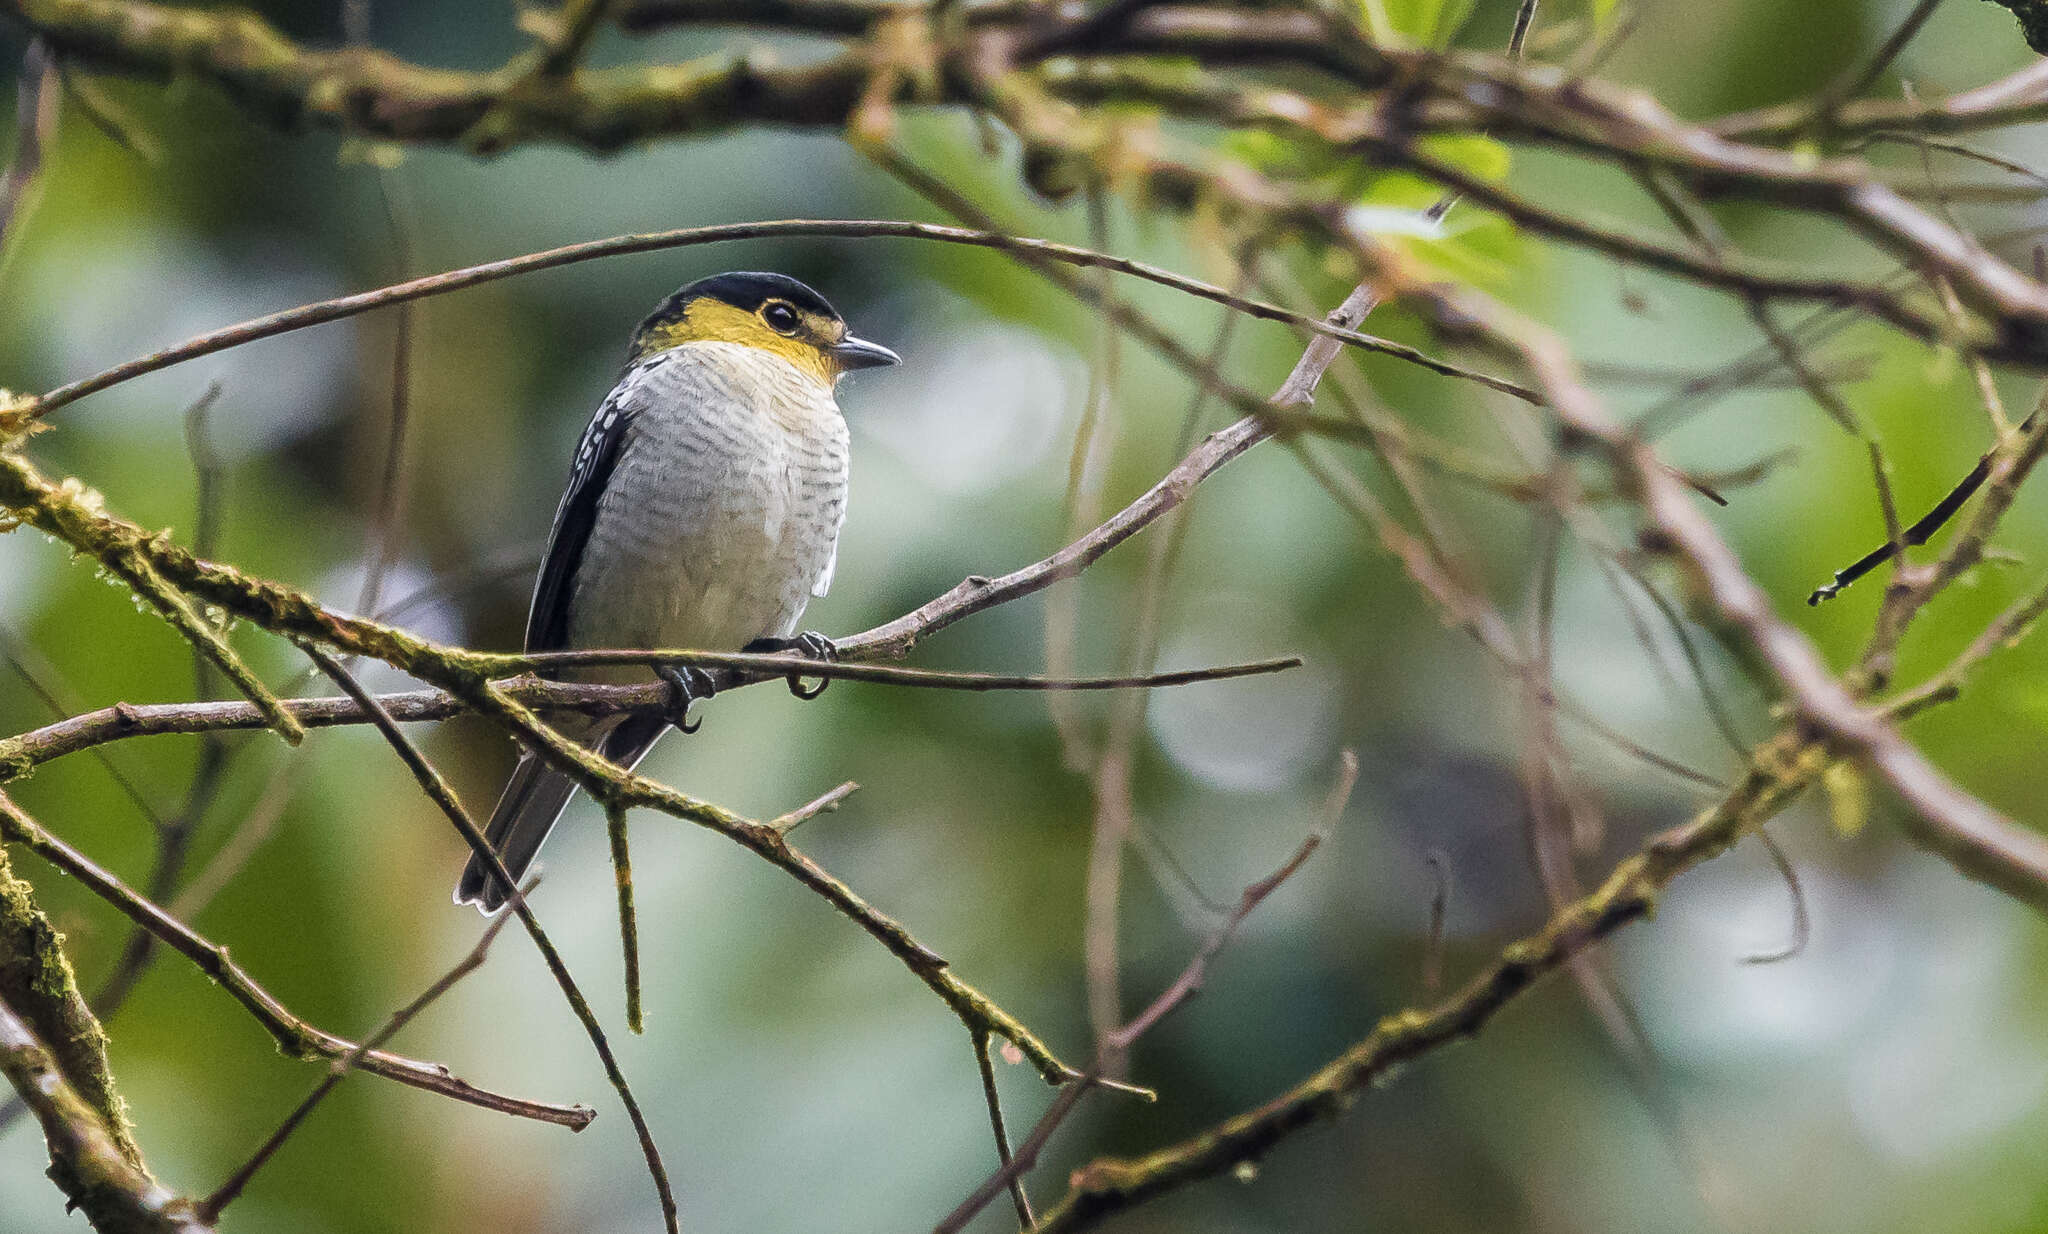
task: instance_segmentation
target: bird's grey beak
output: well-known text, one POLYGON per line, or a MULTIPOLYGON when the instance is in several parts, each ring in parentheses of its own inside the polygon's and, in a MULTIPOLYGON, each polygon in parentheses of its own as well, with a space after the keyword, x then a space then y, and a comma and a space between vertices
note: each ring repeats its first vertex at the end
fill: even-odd
POLYGON ((901 362, 901 357, 889 348, 850 336, 830 348, 830 352, 842 371, 850 371, 895 365, 901 362))

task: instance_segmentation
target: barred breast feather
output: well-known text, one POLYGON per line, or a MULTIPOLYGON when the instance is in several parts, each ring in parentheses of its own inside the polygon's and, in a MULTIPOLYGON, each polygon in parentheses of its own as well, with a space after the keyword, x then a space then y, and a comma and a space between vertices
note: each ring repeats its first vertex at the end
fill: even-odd
POLYGON ((849 454, 846 428, 830 389, 777 356, 740 344, 697 341, 651 357, 629 375, 631 415, 570 590, 568 642, 581 647, 688 647, 723 650, 793 633, 810 597, 828 587, 846 503, 849 454))

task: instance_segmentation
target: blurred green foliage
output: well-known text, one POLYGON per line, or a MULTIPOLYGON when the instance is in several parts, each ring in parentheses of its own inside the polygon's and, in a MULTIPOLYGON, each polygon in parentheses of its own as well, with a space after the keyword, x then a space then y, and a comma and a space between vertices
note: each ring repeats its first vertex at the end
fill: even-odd
MULTIPOLYGON (((1646 1074, 1625 1060, 1564 980, 1523 999, 1472 1045, 1433 1058, 1238 1182, 1210 1182, 1120 1221, 1128 1231, 2047 1231, 2048 1005, 2041 924, 1898 840, 1881 794, 1853 835, 1811 801, 1776 825, 1813 903, 1812 946, 1774 967, 1738 963, 1784 941, 1787 893, 1754 847, 1681 882, 1655 922, 1626 931, 1607 956, 1657 1058, 1646 1074)), ((1140 1046, 1133 1071, 1162 1101, 1093 1100, 1034 1177, 1044 1194, 1095 1151, 1137 1151, 1262 1101, 1419 996, 1435 851, 1451 871, 1446 965, 1452 979, 1543 915, 1525 851, 1517 693, 1283 452, 1257 451, 1202 488, 1165 623, 1166 667, 1300 651, 1305 671, 1155 697, 1136 777, 1142 826, 1211 899, 1225 901, 1295 847, 1347 746, 1365 773, 1332 843, 1251 921, 1199 999, 1140 1046)), ((808 280, 908 363, 848 384, 855 485, 835 589, 805 624, 845 632, 899 615, 970 573, 1001 572, 1052 550, 1095 330, 1092 316, 998 254, 892 241, 813 241, 652 254, 504 281, 419 306, 403 563, 387 594, 442 588, 405 620, 428 635, 509 649, 523 624, 527 575, 487 568, 537 558, 571 445, 646 308, 683 281, 724 268, 777 268, 808 280)), ((39 390, 210 327, 347 289, 609 233, 778 216, 930 217, 928 209, 829 135, 762 131, 597 157, 538 148, 491 160, 271 133, 202 86, 105 81, 98 85, 161 151, 147 163, 68 109, 41 191, 0 270, 0 385, 39 390)), ((539 907, 616 1036, 696 1230, 924 1229, 994 1165, 970 1051, 956 1023, 896 962, 786 878, 720 839, 648 817, 634 831, 650 1031, 623 1033, 615 916, 599 813, 583 803, 551 844, 539 907)), ((863 790, 799 841, 1072 1058, 1086 1055, 1079 952, 1090 796, 1062 766, 1042 699, 843 685, 809 706, 763 688, 716 701, 699 736, 663 745, 647 769, 695 794, 768 817, 851 777, 863 790)), ((316 1231, 650 1229, 655 1208, 624 1118, 528 944, 511 934, 486 968, 394 1045, 488 1086, 600 1108, 581 1137, 351 1078, 229 1213, 226 1229, 316 1231)), ((265 735, 240 736, 196 853, 203 866, 282 773, 290 805, 244 872, 195 921, 298 1013, 336 1033, 366 1033, 469 947, 480 923, 448 903, 461 846, 370 731, 317 732, 296 755, 265 735)), ((325 326, 160 374, 63 410, 34 452, 49 469, 86 476, 126 515, 190 535, 196 496, 178 411, 218 378, 212 435, 225 459, 223 558, 353 604, 389 401, 389 315, 325 326)), ((1871 624, 1877 585, 1807 611, 1806 590, 1882 535, 1863 450, 1792 391, 1769 389, 1693 407, 1667 442, 1681 462, 1722 467, 1797 451, 1717 517, 1781 608, 1843 665, 1871 624)), ((178 1188, 204 1192, 234 1168, 316 1079, 184 964, 163 960, 111 1025, 114 1064, 153 1168, 178 1188)), ((1440 236, 1402 238, 1446 277, 1478 280, 1567 334, 1589 362, 1692 372, 1756 345, 1739 304, 1516 237, 1499 220, 1460 210, 1440 236)), ((1875 0, 1676 2, 1651 3, 1608 71, 1693 116, 1810 94, 1870 51, 1909 5, 1875 0)), ((36 535, 0 535, 0 620, 56 663, 77 706, 191 697, 190 657, 167 628, 36 535)), ((1635 739, 1717 773, 1733 769, 1686 677, 1645 654, 1599 567, 1567 549, 1555 649, 1563 688, 1635 739)), ((1869 363, 1845 394, 1885 443, 1902 504, 1930 503, 1986 445, 1973 380, 1954 360, 1861 327, 1824 354, 1869 363)), ((1964 785, 2023 820, 2048 810, 2048 643, 2010 650, 1912 733, 1964 785)), ((150 828, 99 765, 73 756, 19 787, 24 807, 126 878, 147 876, 150 828)), ((2026 493, 2000 541, 2021 560, 1984 566, 1927 613, 1901 658, 1903 680, 1937 667, 2041 573, 2048 537, 2041 491, 2026 493)), ((1362 360, 1375 396, 1411 422, 1513 463, 1534 436, 1525 408, 1409 368, 1362 360)), ((1085 241, 1084 211, 1035 202, 960 116, 907 114, 913 155, 1032 234, 1085 241)), ((1187 380, 1124 346, 1109 497, 1125 501, 1157 478, 1193 395, 1187 380)), ((1212 918, 1178 877, 1134 860, 1125 899, 1129 1006, 1171 980, 1212 918)), ((2002 13, 1945 5, 1881 88, 1962 89, 2024 63, 2002 13)), ((485 67, 522 46, 506 11, 420 0, 376 6, 375 41, 425 63, 485 67)), ((1627 179, 1559 155, 1466 138, 1440 153, 1578 211, 1658 224, 1627 179)), ((1578 769, 1609 825, 1586 873, 1700 803, 1696 793, 1572 733, 1578 769)), ((1526 512, 1494 495, 1436 485, 1480 581, 1525 621, 1536 556, 1526 512)), ((979 616, 919 649, 925 665, 1027 671, 1041 664, 1042 602, 979 616)), ((1081 580, 1085 670, 1118 664, 1143 557, 1134 545, 1081 580)), ((70 1229, 25 1122, 0 1138, 0 1232, 70 1229)), ((125 941, 124 923, 33 860, 21 857, 91 987, 125 941)), ((1874 272, 1870 253, 1809 226, 1728 208, 1720 222, 1756 253, 1874 272)), ((474 720, 425 735, 473 807, 490 802, 512 752, 474 720)), ((1113 215, 1116 251, 1227 281, 1220 258, 1174 220, 1113 215)), ((182 795, 197 743, 160 737, 109 751, 162 811, 182 795)), ((1245 385, 1275 386, 1300 348, 1288 330, 1246 323, 1228 365, 1245 385)), ((1447 41, 1466 5, 1364 0, 1367 15, 1414 41, 1447 41)), ((600 61, 678 59, 720 47, 732 34, 605 35, 600 61)), ((1119 291, 1199 347, 1217 328, 1214 308, 1136 284, 1119 291)), ((1710 682, 1755 737, 1770 719, 1741 673, 1710 648, 1710 682)), ((1435 196, 1407 176, 1372 175, 1353 198, 1394 218, 1435 196)), ((305 667, 277 642, 242 630, 237 646, 277 683, 305 667)), ((333 5, 263 8, 300 37, 335 38, 333 5)), ((43 705, 0 672, 0 730, 44 723, 43 705)), ((1002 1076, 1014 1123, 1028 1123, 1048 1094, 1021 1067, 1002 1076)), ((1462 37, 1496 45, 1514 6, 1486 0, 1462 37)), ((1633 378, 1602 387, 1630 414, 1664 393, 1633 378)), ((1541 25, 1612 19, 1599 3, 1545 9, 1541 25)), ((1342 296, 1341 271, 1301 269, 1323 304, 1342 296)), ((2039 161, 2036 131, 2000 135, 2001 154, 2039 161)), ((1429 344, 1414 321, 1387 313, 1373 330, 1429 344)), ((1300 157, 1234 137, 1243 157, 1300 157)), ((2034 218, 1987 210, 1987 232, 2034 218)))

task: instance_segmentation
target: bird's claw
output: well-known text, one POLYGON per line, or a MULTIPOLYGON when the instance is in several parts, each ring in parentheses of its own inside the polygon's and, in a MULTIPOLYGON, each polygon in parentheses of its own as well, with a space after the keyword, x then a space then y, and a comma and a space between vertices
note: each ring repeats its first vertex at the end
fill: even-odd
POLYGON ((693 734, 701 728, 702 719, 692 722, 689 718, 689 707, 696 701, 710 699, 716 694, 716 686, 709 674, 702 669, 692 666, 661 665, 656 668, 656 673, 671 688, 671 696, 667 704, 667 717, 672 725, 685 734, 693 734))
MULTIPOLYGON (((746 652, 771 654, 792 651, 800 652, 805 658, 827 662, 837 662, 839 655, 837 647, 828 637, 814 631, 806 631, 794 638, 764 638, 756 640, 745 648, 746 652)), ((831 682, 829 678, 820 679, 816 687, 804 688, 800 675, 792 673, 786 679, 791 693, 801 699, 813 699, 824 692, 831 682)))

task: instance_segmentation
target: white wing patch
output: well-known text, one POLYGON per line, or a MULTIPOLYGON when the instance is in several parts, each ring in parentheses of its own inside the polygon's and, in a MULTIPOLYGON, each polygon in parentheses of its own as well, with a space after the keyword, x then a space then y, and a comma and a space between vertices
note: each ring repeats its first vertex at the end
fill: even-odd
POLYGON ((840 480, 841 488, 838 515, 833 527, 830 547, 823 565, 811 588, 811 596, 818 598, 826 597, 833 579, 836 567, 838 540, 843 529, 846 515, 845 486, 847 477, 844 459, 844 440, 842 427, 840 480))
POLYGON ((836 566, 837 546, 835 542, 817 578, 811 588, 811 596, 821 598, 827 595, 834 576, 836 566))

